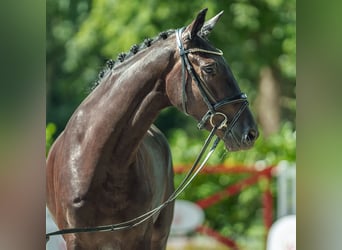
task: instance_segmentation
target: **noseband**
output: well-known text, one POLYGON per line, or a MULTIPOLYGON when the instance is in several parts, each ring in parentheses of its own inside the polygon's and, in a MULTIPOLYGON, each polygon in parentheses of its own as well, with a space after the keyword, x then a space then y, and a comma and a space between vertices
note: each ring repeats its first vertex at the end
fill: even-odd
POLYGON ((226 128, 225 137, 233 127, 243 111, 248 105, 247 97, 245 93, 241 93, 232 97, 228 97, 216 102, 216 99, 210 91, 207 85, 200 77, 196 72, 193 67, 189 60, 187 55, 190 53, 199 52, 212 54, 222 56, 223 52, 220 50, 215 51, 196 48, 185 49, 182 42, 181 37, 184 28, 176 30, 176 39, 179 52, 181 58, 182 66, 182 106, 184 114, 188 114, 187 109, 186 79, 186 75, 185 68, 189 74, 196 84, 199 90, 203 100, 208 107, 208 111, 204 115, 201 120, 197 125, 199 129, 203 129, 204 126, 208 120, 209 120, 212 127, 217 127, 217 129, 222 129, 226 128), (243 103, 239 110, 234 116, 231 122, 229 122, 227 117, 224 113, 216 111, 221 107, 227 105, 235 103, 243 103), (216 116, 222 116, 223 118, 219 125, 214 124, 213 118, 216 116), (228 126, 228 121, 229 123, 229 129, 228 126))

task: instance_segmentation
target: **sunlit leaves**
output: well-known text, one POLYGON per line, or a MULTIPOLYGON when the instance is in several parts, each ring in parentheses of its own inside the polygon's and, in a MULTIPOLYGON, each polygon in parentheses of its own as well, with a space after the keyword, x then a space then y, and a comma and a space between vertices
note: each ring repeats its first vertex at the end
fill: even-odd
POLYGON ((47 155, 52 144, 54 140, 53 139, 54 133, 55 135, 56 129, 57 129, 55 124, 53 123, 48 123, 46 127, 46 155, 47 155))
POLYGON ((231 9, 235 16, 234 17, 234 25, 238 28, 246 28, 252 31, 254 31, 258 29, 260 24, 259 23, 258 19, 259 11, 256 7, 251 4, 241 1, 243 2, 235 3, 231 4, 231 9))

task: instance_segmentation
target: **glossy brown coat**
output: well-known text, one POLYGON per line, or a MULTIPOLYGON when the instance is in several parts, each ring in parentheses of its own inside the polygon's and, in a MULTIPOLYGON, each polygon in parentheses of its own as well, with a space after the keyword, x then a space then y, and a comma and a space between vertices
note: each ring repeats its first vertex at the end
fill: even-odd
MULTIPOLYGON (((159 112, 164 108, 171 105, 182 109, 181 63, 174 34, 155 40, 148 46, 106 72, 99 85, 78 107, 51 149, 47 161, 47 205, 59 228, 90 227, 118 223, 134 218, 156 207, 168 198, 174 189, 171 156, 168 144, 161 132, 152 124, 159 112)), ((70 234, 64 235, 68 249, 142 249, 165 249, 173 214, 173 205, 169 205, 147 222, 128 230, 109 232, 70 234)), ((189 54, 189 59, 198 75, 202 78, 218 100, 241 93, 227 64, 221 56, 203 53, 189 54), (203 69, 209 65, 214 66, 214 73, 208 73, 203 69)), ((248 107, 240 117, 230 136, 223 138, 228 150, 237 150, 250 148, 257 136, 257 129, 248 107)), ((185 47, 215 50, 205 38, 214 26, 222 12, 204 24, 206 10, 202 10, 183 33, 182 39, 185 47)), ((190 115, 199 121, 208 109, 191 77, 187 77, 187 109, 190 115)), ((228 118, 234 115, 240 104, 223 106, 220 112, 226 113, 228 118)), ((223 137, 223 132, 218 130, 217 135, 223 137)), ((210 124, 206 124, 206 128, 210 130, 210 124)))

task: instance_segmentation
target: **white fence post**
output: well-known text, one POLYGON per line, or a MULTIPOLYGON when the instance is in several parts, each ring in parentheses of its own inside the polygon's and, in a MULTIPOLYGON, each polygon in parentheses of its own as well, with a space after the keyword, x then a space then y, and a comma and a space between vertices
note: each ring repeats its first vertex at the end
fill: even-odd
POLYGON ((277 167, 277 183, 278 187, 277 212, 277 219, 287 215, 296 213, 296 167, 295 163, 290 163, 286 161, 281 161, 277 167))

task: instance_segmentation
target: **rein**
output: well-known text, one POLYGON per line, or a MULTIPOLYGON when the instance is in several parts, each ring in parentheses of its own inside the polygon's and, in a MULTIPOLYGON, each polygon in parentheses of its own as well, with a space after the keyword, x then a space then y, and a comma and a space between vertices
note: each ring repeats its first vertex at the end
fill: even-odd
POLYGON ((204 143, 200 152, 191 168, 179 186, 174 191, 167 200, 155 208, 133 219, 120 223, 95 227, 73 228, 64 229, 52 232, 46 234, 46 243, 51 236, 69 234, 73 233, 96 232, 104 232, 115 231, 133 228, 143 223, 152 217, 176 199, 186 188, 205 165, 208 160, 215 150, 220 140, 217 135, 202 163, 200 163, 212 140, 215 134, 218 129, 226 130, 224 136, 227 136, 232 129, 242 113, 248 104, 247 97, 243 92, 237 95, 217 102, 205 84, 196 73, 188 59, 187 54, 198 52, 214 54, 220 56, 224 55, 221 50, 215 51, 211 51, 198 48, 184 49, 181 39, 181 35, 184 28, 183 28, 176 31, 176 39, 182 63, 182 88, 183 111, 187 114, 186 104, 187 100, 186 89, 186 75, 185 68, 197 85, 204 101, 208 107, 208 111, 197 125, 201 130, 204 127, 205 123, 209 121, 212 129, 204 143), (240 102, 244 103, 229 124, 227 116, 223 113, 216 110, 222 106, 240 102), (214 123, 214 116, 220 116, 224 119, 218 124, 214 123))
MULTIPOLYGON (((170 196, 167 200, 157 207, 133 219, 120 223, 102 226, 92 227, 76 228, 64 229, 46 234, 46 244, 51 236, 60 235, 75 233, 94 232, 104 232, 115 231, 133 228, 143 223, 149 219, 160 211, 165 207, 175 200, 184 190, 201 170, 203 168, 210 157, 215 150, 220 140, 217 136, 215 140, 205 158, 202 163, 198 166, 200 161, 212 140, 215 133, 218 128, 217 126, 214 126, 211 131, 202 148, 193 165, 186 176, 181 183, 177 188, 170 196)), ((218 126, 223 126, 226 121, 224 121, 218 126)))

